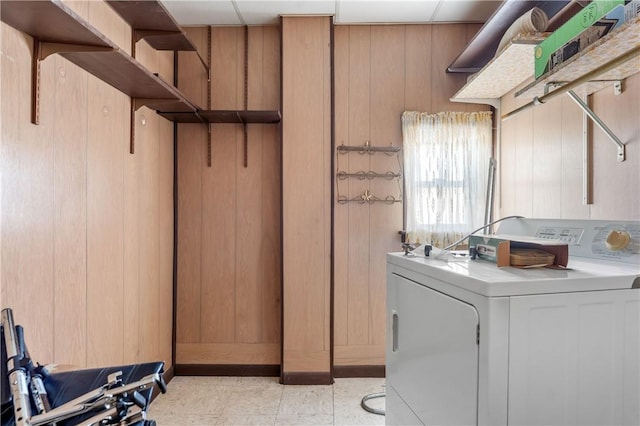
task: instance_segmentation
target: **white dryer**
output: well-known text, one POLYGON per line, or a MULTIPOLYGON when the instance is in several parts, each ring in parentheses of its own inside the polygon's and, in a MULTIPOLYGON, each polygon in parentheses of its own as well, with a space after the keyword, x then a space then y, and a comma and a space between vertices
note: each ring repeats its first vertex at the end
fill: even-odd
POLYGON ((388 255, 387 278, 386 425, 474 425, 640 425, 640 222, 510 219, 502 222, 498 233, 564 240, 570 245, 568 270, 500 268, 488 261, 449 257, 443 259, 394 253, 388 255), (607 237, 616 244, 607 244, 607 237))

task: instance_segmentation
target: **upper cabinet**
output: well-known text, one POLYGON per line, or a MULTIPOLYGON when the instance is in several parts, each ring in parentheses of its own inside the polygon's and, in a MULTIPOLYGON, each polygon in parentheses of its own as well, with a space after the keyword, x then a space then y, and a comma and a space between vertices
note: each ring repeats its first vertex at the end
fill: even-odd
MULTIPOLYGON (((583 94, 590 94, 606 86, 640 72, 640 17, 636 17, 592 44, 550 72, 533 81, 517 92, 515 96, 530 99, 545 95, 562 86, 577 82, 571 88, 583 94)), ((534 46, 542 40, 538 37, 517 37, 491 61, 469 80, 467 84, 452 97, 452 101, 496 104, 501 97, 534 76, 534 46)))

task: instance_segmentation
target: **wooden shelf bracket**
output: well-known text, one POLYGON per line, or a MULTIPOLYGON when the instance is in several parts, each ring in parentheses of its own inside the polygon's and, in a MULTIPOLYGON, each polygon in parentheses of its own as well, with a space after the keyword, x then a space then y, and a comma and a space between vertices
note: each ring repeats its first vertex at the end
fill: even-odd
POLYGON ((32 124, 39 125, 40 112, 39 108, 40 94, 41 68, 41 62, 51 55, 59 53, 82 52, 97 52, 114 51, 114 47, 84 45, 47 42, 40 41, 39 39, 34 37, 34 43, 32 59, 32 81, 31 114, 31 120, 32 124))

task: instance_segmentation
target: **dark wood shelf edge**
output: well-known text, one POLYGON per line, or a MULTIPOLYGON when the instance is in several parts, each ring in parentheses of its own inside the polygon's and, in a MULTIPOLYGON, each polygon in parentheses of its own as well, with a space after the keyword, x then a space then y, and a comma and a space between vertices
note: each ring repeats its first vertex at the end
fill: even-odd
POLYGON ((123 93, 135 99, 138 106, 145 105, 153 109, 180 112, 195 113, 199 108, 188 101, 180 91, 157 75, 148 70, 134 58, 127 54, 90 24, 59 0, 39 1, 0 1, 0 19, 10 26, 33 37, 41 42, 58 44, 64 47, 56 52, 62 56, 123 93), (98 49, 78 49, 77 46, 98 47, 98 49), (74 46, 68 49, 63 46, 74 46))
POLYGON ((168 111, 158 113, 168 119, 180 123, 198 123, 203 122, 207 123, 220 124, 228 123, 233 124, 278 124, 281 120, 281 114, 279 110, 199 110, 193 113, 168 111))
POLYGON ((150 46, 157 50, 190 51, 197 51, 196 47, 177 23, 165 7, 159 1, 147 0, 137 1, 139 0, 107 0, 107 2, 116 13, 131 26, 136 34, 136 39, 145 39, 150 46))

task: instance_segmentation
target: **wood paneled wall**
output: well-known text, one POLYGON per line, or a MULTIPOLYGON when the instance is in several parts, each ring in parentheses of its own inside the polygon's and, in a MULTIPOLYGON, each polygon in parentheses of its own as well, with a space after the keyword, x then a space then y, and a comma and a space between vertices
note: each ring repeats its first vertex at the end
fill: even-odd
POLYGON ((310 382, 330 381, 330 355, 331 211, 332 207, 331 196, 332 176, 331 163, 331 86, 330 17, 283 17, 282 22, 282 103, 283 123, 282 127, 283 189, 283 356, 282 373, 284 382, 305 382, 310 374, 316 376, 310 382))
MULTIPOLYGON (((280 181, 281 155, 278 125, 248 125, 248 168, 243 167, 243 127, 238 124, 216 124, 211 126, 212 166, 207 168, 207 126, 199 124, 180 124, 178 140, 178 278, 176 363, 218 365, 280 365, 281 248, 280 181)), ((211 92, 211 109, 244 110, 244 27, 218 27, 211 30, 212 83, 211 92)), ((278 26, 248 28, 248 81, 247 106, 249 110, 280 109, 280 35, 278 26)), ((204 69, 194 54, 180 53, 178 74, 179 88, 203 108, 207 108, 207 83, 204 69)), ((207 28, 188 28, 189 37, 198 45, 202 56, 207 58, 207 28)))
MULTIPOLYGON (((448 100, 465 82, 466 75, 445 73, 446 68, 478 30, 479 25, 445 25, 335 26, 335 145, 362 145, 368 140, 373 146, 402 146, 401 116, 404 111, 411 110, 427 112, 485 110, 486 106, 452 103, 448 100)), ((384 365, 386 271, 386 253, 400 250, 399 232, 403 226, 403 208, 401 203, 391 205, 383 203, 367 204, 352 203, 340 204, 334 200, 335 218, 335 317, 334 332, 335 344, 334 365, 339 366, 384 365)), ((336 154, 336 171, 374 171, 383 173, 400 169, 402 156, 336 154)), ((336 193, 353 199, 368 189, 376 197, 401 196, 401 182, 383 179, 367 180, 350 179, 336 182, 336 193)))
MULTIPOLYGON (((16 322, 24 326, 31 355, 41 363, 71 364, 82 367, 162 360, 170 367, 172 346, 173 176, 173 125, 145 107, 136 112, 136 154, 129 155, 130 99, 56 54, 43 61, 40 102, 41 124, 30 124, 31 38, 2 23, 2 59, 1 220, 1 304, 13 309, 16 322)), ((131 30, 104 2, 69 2, 71 7, 126 51, 130 50, 131 30)), ((173 57, 171 53, 156 53, 142 41, 138 46, 139 60, 169 81, 173 78, 173 57)))
MULTIPOLYGON (((600 129, 589 123, 591 135, 587 150, 591 158, 586 167, 583 158, 583 114, 575 102, 565 95, 556 98, 543 105, 521 112, 514 117, 501 123, 501 145, 499 165, 501 195, 498 216, 517 214, 529 217, 582 219, 630 220, 640 219, 640 138, 640 127, 637 120, 640 115, 640 74, 625 80, 623 94, 615 96, 611 87, 602 90, 591 95, 590 103, 593 110, 620 139, 626 146, 626 162, 616 162, 617 148, 600 129), (587 179, 591 184, 592 204, 585 204, 583 200, 583 179, 587 179)), ((529 101, 528 99, 513 99, 513 91, 502 98, 502 115, 529 101)))

